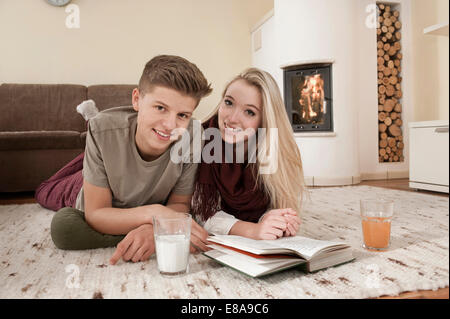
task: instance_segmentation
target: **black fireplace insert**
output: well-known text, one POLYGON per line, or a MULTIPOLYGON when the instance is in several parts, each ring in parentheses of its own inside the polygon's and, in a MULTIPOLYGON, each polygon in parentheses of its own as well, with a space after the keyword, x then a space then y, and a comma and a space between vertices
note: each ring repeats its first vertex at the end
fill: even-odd
POLYGON ((333 111, 332 94, 332 64, 309 64, 305 65, 287 68, 284 71, 284 88, 285 106, 293 128, 294 132, 310 132, 333 131, 333 120, 332 115, 333 111))

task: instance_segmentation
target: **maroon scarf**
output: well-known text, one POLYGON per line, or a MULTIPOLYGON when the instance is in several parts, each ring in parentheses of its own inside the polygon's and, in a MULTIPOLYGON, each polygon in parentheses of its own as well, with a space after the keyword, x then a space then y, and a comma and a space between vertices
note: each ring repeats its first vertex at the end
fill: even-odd
MULTIPOLYGON (((222 210, 230 214, 243 221, 257 222, 261 216, 265 213, 268 208, 270 201, 268 197, 256 184, 253 171, 255 168, 255 164, 239 163, 225 163, 225 143, 222 139, 222 163, 206 163, 202 161, 199 165, 194 193, 192 203, 192 214, 195 216, 201 216, 201 220, 206 220, 213 216, 217 211, 222 210)), ((202 125, 204 129, 212 127, 218 128, 218 120, 217 115, 202 125)))

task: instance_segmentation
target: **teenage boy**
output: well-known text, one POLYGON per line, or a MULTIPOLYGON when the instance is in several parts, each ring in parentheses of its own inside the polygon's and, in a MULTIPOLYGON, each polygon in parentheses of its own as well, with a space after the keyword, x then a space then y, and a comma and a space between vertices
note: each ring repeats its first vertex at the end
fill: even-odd
MULTIPOLYGON (((75 203, 59 210, 53 217, 51 225, 51 236, 56 246, 62 249, 89 249, 118 245, 109 263, 114 264, 120 259, 136 262, 148 259, 155 252, 152 220, 153 216, 161 214, 177 214, 177 212, 188 212, 197 169, 197 163, 174 163, 170 157, 170 151, 177 137, 174 133, 187 128, 192 142, 193 136, 192 114, 201 99, 211 93, 211 88, 201 71, 195 65, 183 58, 175 56, 162 55, 154 58, 146 64, 137 88, 132 91, 132 106, 112 108, 99 113, 89 121, 82 171, 82 185, 77 194, 75 203)), ((192 220, 191 251, 208 249, 205 245, 208 232, 192 220)), ((62 198, 60 194, 49 196, 50 190, 57 190, 51 178, 37 189, 36 197, 43 207, 52 207, 48 202, 50 198, 62 198)), ((71 184, 71 189, 78 189, 71 184)))

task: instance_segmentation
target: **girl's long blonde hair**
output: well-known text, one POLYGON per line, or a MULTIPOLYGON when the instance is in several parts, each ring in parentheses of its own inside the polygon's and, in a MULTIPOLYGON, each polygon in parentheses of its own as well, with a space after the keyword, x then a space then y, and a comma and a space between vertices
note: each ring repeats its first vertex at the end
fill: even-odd
MULTIPOLYGON (((301 156, 299 149, 294 139, 292 127, 288 118, 278 85, 272 76, 267 72, 257 68, 249 68, 244 71, 231 80, 226 86, 222 94, 223 99, 229 86, 234 82, 241 79, 254 86, 259 90, 262 100, 262 123, 261 127, 266 129, 265 143, 263 148, 258 148, 258 154, 256 162, 256 181, 262 188, 270 198, 270 203, 271 209, 284 208, 291 208, 300 213, 304 195, 305 188, 301 156), (271 149, 271 132, 270 128, 278 128, 278 141, 276 141, 278 149, 277 164, 275 172, 267 174, 261 174, 259 168, 261 163, 260 159, 266 159, 267 155, 266 151, 271 149)), ((219 104, 215 110, 204 121, 204 122, 210 119, 218 113, 219 104)))

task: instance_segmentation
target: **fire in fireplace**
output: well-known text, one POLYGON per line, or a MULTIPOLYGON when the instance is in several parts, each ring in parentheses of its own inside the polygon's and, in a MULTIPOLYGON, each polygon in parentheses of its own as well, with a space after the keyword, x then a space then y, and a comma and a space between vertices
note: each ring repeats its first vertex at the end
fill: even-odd
POLYGON ((294 132, 311 131, 332 131, 332 102, 331 79, 331 64, 304 65, 284 70, 284 92, 286 109, 290 119, 294 132))

